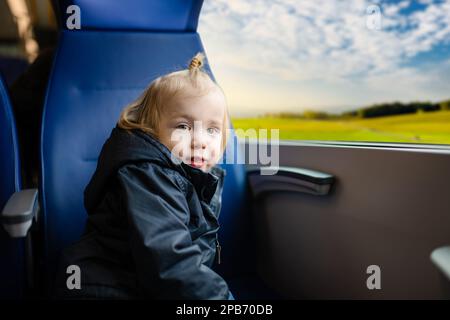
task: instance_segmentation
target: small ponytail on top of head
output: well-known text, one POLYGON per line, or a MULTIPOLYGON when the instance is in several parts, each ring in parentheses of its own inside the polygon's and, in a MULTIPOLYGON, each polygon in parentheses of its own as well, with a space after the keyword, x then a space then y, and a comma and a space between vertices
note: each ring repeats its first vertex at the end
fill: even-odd
POLYGON ((188 69, 191 74, 196 72, 199 70, 201 70, 204 64, 204 59, 205 57, 203 53, 199 52, 191 59, 188 69))
POLYGON ((189 65, 187 70, 187 74, 191 84, 194 88, 199 88, 203 86, 204 86, 204 84, 209 82, 210 78, 207 74, 203 69, 205 59, 205 55, 201 52, 199 52, 190 60, 189 65))

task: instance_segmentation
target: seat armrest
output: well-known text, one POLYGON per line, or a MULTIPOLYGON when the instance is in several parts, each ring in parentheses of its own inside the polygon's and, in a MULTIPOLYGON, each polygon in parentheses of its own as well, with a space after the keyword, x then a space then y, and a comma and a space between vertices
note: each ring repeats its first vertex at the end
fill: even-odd
POLYGON ((37 189, 26 189, 13 193, 12 195, 1 212, 1 222, 4 228, 12 238, 21 238, 26 236, 33 222, 33 219, 37 219, 39 209, 38 198, 38 193, 37 189))

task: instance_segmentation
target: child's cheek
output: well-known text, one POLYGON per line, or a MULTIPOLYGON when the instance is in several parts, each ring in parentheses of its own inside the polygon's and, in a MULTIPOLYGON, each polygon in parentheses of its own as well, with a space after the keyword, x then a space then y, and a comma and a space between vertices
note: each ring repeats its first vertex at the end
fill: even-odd
POLYGON ((221 141, 222 140, 216 139, 218 141, 214 141, 214 142, 210 149, 210 158, 214 164, 217 163, 220 157, 221 141))
POLYGON ((182 158, 186 157, 190 157, 189 152, 190 154, 190 135, 184 131, 176 130, 172 132, 171 139, 171 152, 177 156, 178 157, 182 158))
POLYGON ((211 150, 210 153, 209 160, 210 158, 209 163, 209 165, 214 166, 214 165, 217 161, 216 156, 216 154, 214 150, 211 150))

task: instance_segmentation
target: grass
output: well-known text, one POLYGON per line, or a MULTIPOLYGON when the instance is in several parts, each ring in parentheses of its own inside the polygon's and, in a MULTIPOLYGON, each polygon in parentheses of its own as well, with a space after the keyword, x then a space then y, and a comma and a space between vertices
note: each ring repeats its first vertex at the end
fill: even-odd
MULTIPOLYGON (((232 119, 234 128, 246 130, 251 128, 258 129, 279 129, 279 133, 280 139, 297 140, 323 140, 346 141, 387 142, 418 143, 441 144, 450 144, 450 111, 446 111, 424 112, 413 114, 390 116, 366 119, 359 118, 330 120, 317 120, 286 118, 267 117, 251 118, 236 118, 232 119)), ((238 137, 243 137, 243 135, 237 132, 238 137)), ((270 137, 270 130, 267 135, 270 137)))

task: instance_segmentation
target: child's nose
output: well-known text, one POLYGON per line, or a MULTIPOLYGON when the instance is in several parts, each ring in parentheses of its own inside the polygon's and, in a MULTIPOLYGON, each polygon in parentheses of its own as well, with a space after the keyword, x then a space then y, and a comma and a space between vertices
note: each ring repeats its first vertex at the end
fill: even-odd
POLYGON ((206 139, 203 134, 194 134, 192 139, 191 142, 191 147, 194 149, 205 149, 206 147, 206 139))
POLYGON ((207 139, 206 138, 206 131, 203 127, 203 123, 200 121, 195 121, 194 124, 193 133, 191 143, 191 147, 194 149, 205 149, 206 147, 206 143, 207 139))

